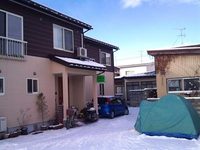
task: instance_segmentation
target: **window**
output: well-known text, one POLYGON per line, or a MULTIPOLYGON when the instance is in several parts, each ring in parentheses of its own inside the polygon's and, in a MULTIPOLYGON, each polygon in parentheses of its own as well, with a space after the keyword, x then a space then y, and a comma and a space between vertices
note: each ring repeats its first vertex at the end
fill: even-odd
POLYGON ((168 84, 167 82, 168 86, 168 90, 171 91, 181 91, 182 89, 182 84, 181 79, 176 79, 178 80, 168 80, 168 84))
POLYGON ((13 39, 22 40, 22 18, 9 14, 8 15, 8 26, 7 24, 8 28, 7 26, 8 35, 7 35, 8 37, 13 39))
POLYGON ((104 95, 104 84, 99 84, 100 94, 100 95, 104 95))
POLYGON ((199 78, 196 78, 192 79, 184 79, 184 90, 187 90, 185 91, 190 90, 199 90, 199 78))
POLYGON ((4 95, 5 93, 5 79, 2 77, 0 77, 0 95, 4 95))
POLYGON ((156 86, 156 82, 154 81, 142 81, 141 84, 141 89, 150 88, 155 88, 156 86))
POLYGON ((72 51, 74 50, 73 37, 73 31, 69 29, 56 25, 53 25, 53 32, 54 44, 54 48, 57 49, 67 51, 72 51))
POLYGON ((0 26, 0 36, 1 36, 5 37, 6 35, 6 13, 0 11, 0 23, 1 21, 0 26))
POLYGON ((1 35, 0 42, 0 54, 5 55, 16 56, 20 56, 22 52, 23 45, 22 40, 23 42, 23 18, 20 16, 7 12, 0 10, 0 37, 1 35))
POLYGON ((121 105, 122 103, 121 99, 117 98, 113 99, 111 102, 112 104, 121 105))
POLYGON ((128 91, 131 90, 141 89, 140 88, 140 83, 138 82, 127 82, 126 84, 128 91))
POLYGON ((38 93, 38 80, 36 79, 27 79, 27 93, 32 94, 38 93))
POLYGON ((105 65, 110 66, 111 64, 111 54, 103 52, 101 52, 101 63, 105 65))
POLYGON ((200 78, 183 78, 179 79, 171 79, 167 80, 168 91, 189 91, 196 90, 200 90, 200 78))
POLYGON ((123 87, 121 86, 117 86, 116 89, 116 93, 118 94, 122 94, 123 92, 123 87))

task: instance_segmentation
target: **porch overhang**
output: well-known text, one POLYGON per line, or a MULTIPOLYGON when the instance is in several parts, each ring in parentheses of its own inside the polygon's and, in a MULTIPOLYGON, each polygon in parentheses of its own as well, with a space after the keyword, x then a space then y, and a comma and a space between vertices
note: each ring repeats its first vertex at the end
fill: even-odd
POLYGON ((67 67, 73 68, 77 68, 87 70, 103 71, 106 71, 106 67, 103 65, 99 63, 89 60, 84 60, 69 58, 65 57, 53 56, 54 57, 50 57, 50 61, 51 60, 58 63, 63 65, 67 67))

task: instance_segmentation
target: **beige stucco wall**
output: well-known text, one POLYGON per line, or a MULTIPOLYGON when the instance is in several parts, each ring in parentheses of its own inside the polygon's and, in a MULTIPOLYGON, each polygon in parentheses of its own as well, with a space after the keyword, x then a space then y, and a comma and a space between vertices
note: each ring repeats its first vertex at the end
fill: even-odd
POLYGON ((85 95, 84 97, 84 93, 85 94, 83 89, 84 87, 84 76, 69 76, 69 96, 70 106, 75 106, 79 108, 80 111, 85 105, 84 100, 85 95))
MULTIPOLYGON (((104 72, 105 77, 104 90, 104 95, 114 95, 114 73, 112 72, 104 72)), ((92 76, 86 76, 85 79, 85 91, 86 95, 85 96, 85 100, 87 101, 91 100, 93 95, 92 96, 92 92, 91 92, 93 87, 92 86, 92 80, 93 82, 92 76)), ((98 85, 97 83, 97 92, 99 96, 100 94, 99 83, 98 85)))
POLYGON ((25 61, 21 61, 5 59, 0 59, 0 71, 1 69, 0 77, 5 77, 5 95, 0 96, 0 116, 7 117, 7 123, 9 128, 12 127, 18 126, 17 118, 20 117, 20 110, 22 109, 26 110, 26 109, 30 108, 27 114, 32 116, 25 123, 30 124, 38 122, 41 122, 41 117, 37 110, 36 102, 37 98, 37 94, 27 94, 26 79, 29 78, 37 78, 39 81, 39 92, 43 92, 46 98, 48 106, 48 116, 47 120, 54 118, 55 112, 55 96, 54 94, 55 90, 55 86, 54 77, 51 71, 51 62, 49 59, 29 56, 26 56, 25 61), (33 72, 36 72, 36 75, 33 75, 33 72))
MULTIPOLYGON (((105 77, 105 82, 104 86, 105 90, 104 88, 105 95, 114 95, 114 73, 112 72, 106 72, 104 73, 105 77)), ((98 90, 99 92, 99 89, 98 90)))
POLYGON ((157 82, 157 87, 158 97, 159 97, 163 96, 167 94, 167 87, 166 82, 167 84, 167 79, 173 78, 186 77, 200 76, 200 55, 178 55, 180 56, 175 56, 169 64, 167 69, 165 75, 160 75, 162 74, 158 73, 156 78, 157 82), (198 71, 196 74, 195 71, 198 71))

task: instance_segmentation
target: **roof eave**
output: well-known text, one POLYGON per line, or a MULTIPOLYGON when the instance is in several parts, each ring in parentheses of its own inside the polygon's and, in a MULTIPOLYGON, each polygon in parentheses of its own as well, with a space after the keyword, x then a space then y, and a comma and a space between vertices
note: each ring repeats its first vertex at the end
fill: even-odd
POLYGON ((117 50, 119 50, 119 47, 113 45, 99 40, 86 36, 84 36, 84 39, 89 41, 97 43, 111 48, 117 50))
POLYGON ((39 12, 47 15, 61 20, 73 25, 86 29, 90 30, 93 29, 92 26, 83 22, 68 16, 52 9, 35 2, 34 2, 30 0, 8 0, 10 1, 20 5, 39 12))
POLYGON ((70 63, 69 63, 57 58, 54 56, 49 56, 49 59, 53 61, 58 63, 67 67, 73 68, 77 68, 87 70, 103 71, 105 71, 108 69, 101 67, 90 66, 86 67, 80 67, 85 65, 76 64, 70 63))
POLYGON ((188 48, 184 47, 186 48, 181 48, 167 49, 153 50, 149 50, 147 51, 148 55, 154 56, 161 55, 177 55, 180 54, 178 55, 182 54, 180 55, 192 54, 190 55, 200 54, 200 47, 186 47, 188 48))

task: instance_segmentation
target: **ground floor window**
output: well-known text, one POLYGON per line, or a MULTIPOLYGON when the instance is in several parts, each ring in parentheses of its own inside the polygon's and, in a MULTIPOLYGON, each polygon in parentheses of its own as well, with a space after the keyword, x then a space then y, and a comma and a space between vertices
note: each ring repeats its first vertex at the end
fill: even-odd
POLYGON ((104 84, 99 84, 100 94, 100 95, 104 95, 104 84))
POLYGON ((0 95, 4 95, 5 93, 5 78, 1 77, 0 78, 0 95))
POLYGON ((34 94, 38 93, 39 89, 38 84, 38 79, 29 79, 31 78, 27 79, 27 93, 30 94, 34 94))
POLYGON ((123 94, 123 87, 121 86, 117 86, 116 89, 116 94, 119 95, 119 94, 123 94))
POLYGON ((171 79, 167 81, 168 83, 167 82, 168 86, 168 90, 171 91, 181 91, 182 89, 182 80, 180 79, 172 79, 171 81, 171 79))
POLYGON ((200 79, 199 77, 195 77, 193 78, 184 78, 172 79, 168 79, 167 82, 168 91, 174 93, 172 92, 176 92, 190 94, 195 91, 196 94, 199 90, 200 92, 200 79))
POLYGON ((142 81, 141 84, 141 89, 150 88, 155 88, 156 86, 156 81, 142 81))

